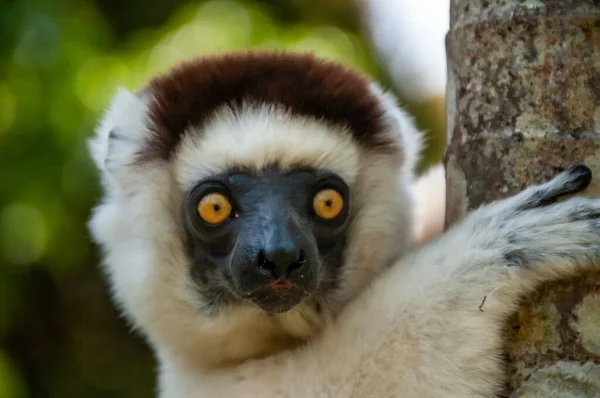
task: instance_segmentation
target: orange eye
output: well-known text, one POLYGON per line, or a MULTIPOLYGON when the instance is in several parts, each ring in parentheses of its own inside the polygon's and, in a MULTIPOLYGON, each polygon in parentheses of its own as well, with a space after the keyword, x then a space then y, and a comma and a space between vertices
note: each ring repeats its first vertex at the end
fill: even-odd
POLYGON ((330 220, 334 218, 339 215, 342 210, 344 206, 344 201, 342 195, 337 191, 333 189, 326 189, 317 193, 313 200, 313 207, 317 215, 323 219, 330 220))
POLYGON ((206 222, 210 224, 217 224, 221 223, 231 216, 232 209, 231 204, 227 197, 219 193, 210 193, 202 198, 197 207, 198 215, 206 222))

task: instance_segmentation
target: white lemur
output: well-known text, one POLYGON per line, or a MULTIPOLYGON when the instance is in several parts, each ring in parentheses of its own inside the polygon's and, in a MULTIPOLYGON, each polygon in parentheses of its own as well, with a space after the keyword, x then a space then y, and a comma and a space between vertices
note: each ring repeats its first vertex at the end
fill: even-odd
POLYGON ((571 167, 546 184, 530 187, 518 195, 482 207, 446 233, 411 252, 415 186, 414 169, 420 149, 419 132, 391 97, 354 70, 305 54, 278 52, 248 52, 207 57, 187 62, 152 80, 138 95, 120 90, 91 141, 91 152, 100 171, 105 195, 92 216, 90 229, 104 251, 104 264, 116 302, 153 348, 160 365, 160 397, 491 397, 501 383, 503 374, 500 357, 503 318, 515 309, 519 297, 541 281, 573 274, 600 261, 600 201, 578 197, 554 204, 558 197, 581 191, 590 183, 591 171, 585 166, 571 167))

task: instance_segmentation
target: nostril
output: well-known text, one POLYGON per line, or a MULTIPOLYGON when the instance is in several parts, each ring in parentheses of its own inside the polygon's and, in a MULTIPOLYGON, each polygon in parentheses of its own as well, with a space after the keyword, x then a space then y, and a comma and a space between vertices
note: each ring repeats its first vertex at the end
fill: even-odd
POLYGON ((287 272, 287 276, 289 277, 293 272, 304 267, 306 260, 305 255, 303 250, 300 250, 299 254, 296 260, 289 264, 287 272))
POLYGON ((272 263, 268 262, 266 262, 260 265, 259 264, 259 269, 262 274, 268 277, 270 277, 275 279, 279 278, 276 266, 272 263))
POLYGON ((307 261, 306 260, 304 255, 304 251, 301 249, 297 258, 294 263, 303 264, 307 261))
POLYGON ((267 263, 265 254, 263 250, 259 250, 257 257, 257 263, 259 266, 263 266, 267 263))
POLYGON ((301 263, 296 261, 292 263, 291 263, 288 268, 286 277, 288 277, 296 270, 303 267, 303 263, 301 263))
POLYGON ((260 250, 257 255, 256 259, 256 263, 263 274, 273 277, 276 277, 276 269, 275 264, 267 260, 264 250, 260 250))

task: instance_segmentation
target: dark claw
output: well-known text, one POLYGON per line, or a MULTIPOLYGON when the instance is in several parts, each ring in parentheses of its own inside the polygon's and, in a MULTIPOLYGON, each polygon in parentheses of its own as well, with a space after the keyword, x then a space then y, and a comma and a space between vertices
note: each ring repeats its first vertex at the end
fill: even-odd
POLYGON ((580 192, 587 188, 590 184, 592 179, 592 171, 587 166, 583 165, 577 165, 575 166, 571 166, 564 171, 569 174, 573 178, 572 183, 573 184, 568 187, 573 190, 569 193, 575 193, 580 192))
POLYGON ((592 172, 586 165, 578 165, 569 167, 562 172, 567 175, 570 181, 557 190, 550 190, 545 192, 546 197, 542 199, 540 204, 543 206, 554 203, 562 197, 578 193, 586 189, 592 181, 592 172))
POLYGON ((592 181, 592 172, 586 165, 576 165, 566 169, 561 173, 567 176, 568 181, 560 186, 548 186, 548 185, 537 188, 532 194, 528 201, 519 206, 518 211, 547 206, 553 204, 562 197, 578 193, 586 189, 592 181))

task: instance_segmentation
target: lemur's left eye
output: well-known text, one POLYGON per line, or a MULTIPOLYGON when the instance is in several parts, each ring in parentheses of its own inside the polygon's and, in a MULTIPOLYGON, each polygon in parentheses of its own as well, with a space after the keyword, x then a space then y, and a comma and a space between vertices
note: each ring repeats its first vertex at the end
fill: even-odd
POLYGON ((220 193, 209 193, 200 200, 197 207, 198 214, 207 224, 216 225, 222 223, 230 217, 232 212, 232 207, 231 203, 227 197, 220 193))
POLYGON ((313 209, 318 216, 326 220, 331 220, 340 214, 344 206, 344 200, 341 194, 337 190, 331 189, 324 189, 316 194, 313 200, 313 209))

